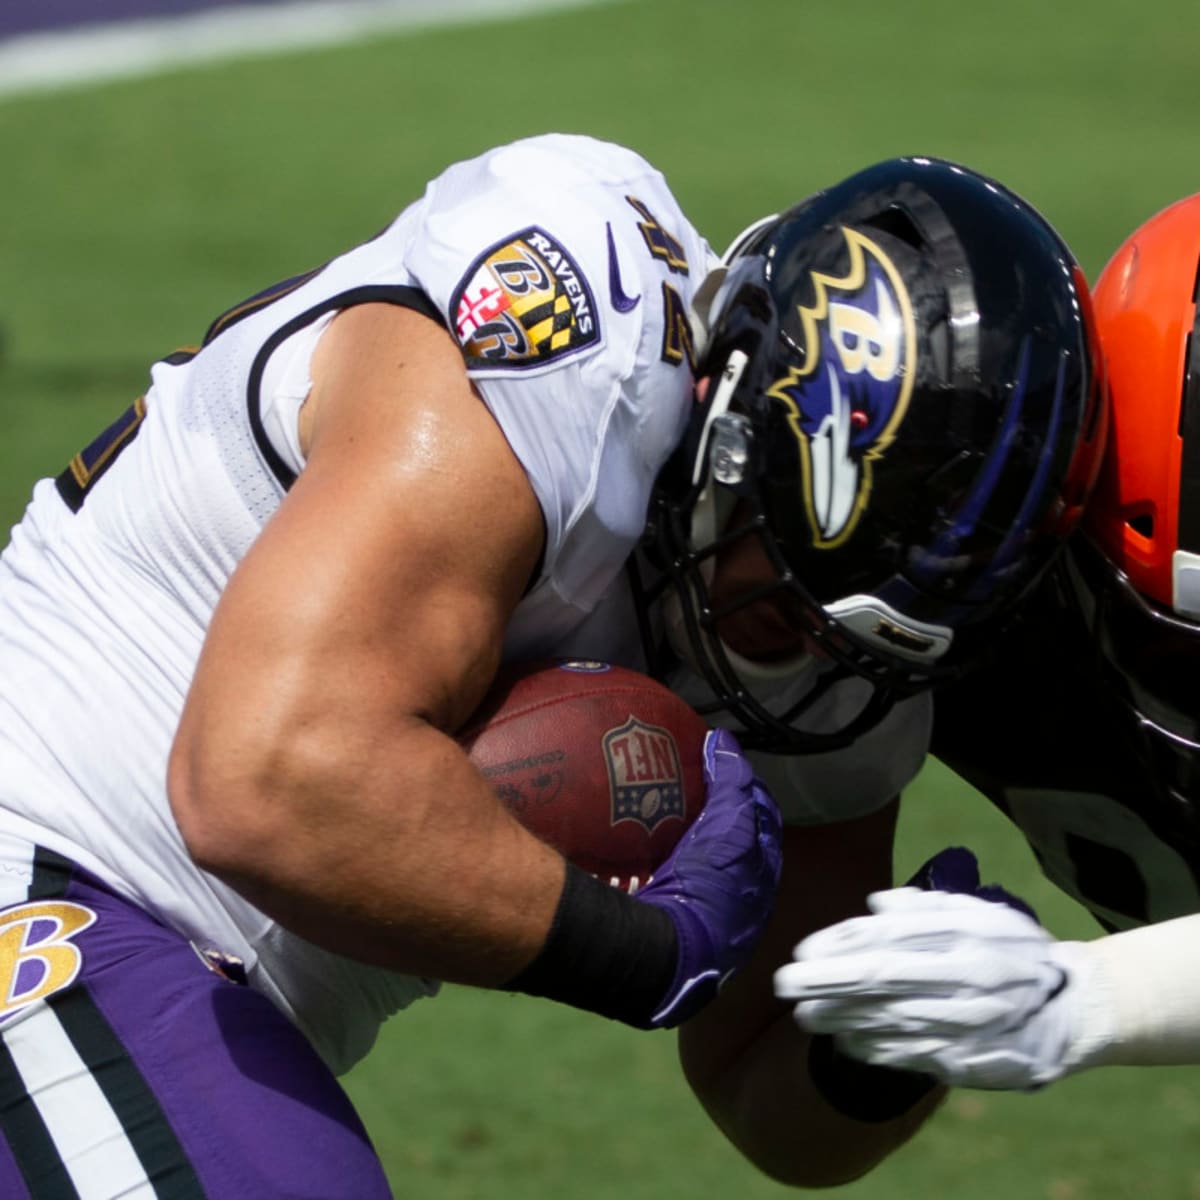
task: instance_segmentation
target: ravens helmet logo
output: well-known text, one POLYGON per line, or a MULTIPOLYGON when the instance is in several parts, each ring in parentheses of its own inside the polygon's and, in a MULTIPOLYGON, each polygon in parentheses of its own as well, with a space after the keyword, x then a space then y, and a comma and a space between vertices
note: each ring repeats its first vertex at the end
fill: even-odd
POLYGON ((788 407, 788 422, 799 444, 801 484, 815 548, 833 548, 850 537, 870 498, 873 462, 885 452, 906 412, 915 377, 916 339, 912 304, 899 272, 877 243, 853 229, 841 227, 849 254, 849 269, 840 279, 814 270, 811 274, 814 303, 797 306, 805 341, 803 366, 793 367, 767 391, 788 407))

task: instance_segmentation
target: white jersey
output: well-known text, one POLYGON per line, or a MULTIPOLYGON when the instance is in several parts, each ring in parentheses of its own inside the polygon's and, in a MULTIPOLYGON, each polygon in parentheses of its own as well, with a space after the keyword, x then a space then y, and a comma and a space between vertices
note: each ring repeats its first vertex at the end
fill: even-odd
MULTIPOLYGON (((42 480, 0 563, 0 828, 31 838, 77 861, 194 942, 244 959, 249 979, 297 1023, 335 1070, 344 1070, 367 1051, 384 1017, 437 985, 353 962, 298 939, 190 861, 171 814, 164 786, 169 749, 211 614, 232 572, 304 466, 296 428, 314 346, 335 312, 366 301, 408 304, 443 322, 458 339, 471 377, 528 473, 546 520, 543 574, 513 615, 504 650, 506 659, 565 653, 640 665, 640 650, 621 570, 642 530, 652 482, 683 431, 693 393, 691 333, 687 315, 693 292, 715 262, 710 248, 686 220, 660 174, 630 150, 580 137, 553 135, 521 141, 448 169, 381 234, 312 272, 258 295, 214 322, 202 348, 155 364, 148 395, 78 456, 58 480, 42 480)), ((885 802, 912 773, 904 764, 855 799, 859 810, 885 802)), ((809 789, 804 816, 821 819, 818 787, 809 789)))

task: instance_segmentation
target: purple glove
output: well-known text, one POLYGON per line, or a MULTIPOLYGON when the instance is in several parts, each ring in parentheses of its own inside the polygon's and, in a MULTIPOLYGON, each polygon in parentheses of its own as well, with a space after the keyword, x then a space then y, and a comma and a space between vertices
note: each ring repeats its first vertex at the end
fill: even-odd
POLYGON ((651 881, 636 893, 637 899, 665 910, 675 925, 679 949, 677 971, 652 1022, 651 1028, 675 1027, 704 1007, 715 996, 722 982, 747 961, 771 914, 780 874, 782 823, 776 804, 754 773, 733 735, 723 730, 710 731, 704 743, 704 769, 707 786, 707 804, 666 861, 656 871, 651 881))
POLYGON ((926 891, 938 891, 973 895, 982 899, 1005 904, 1038 921, 1037 913, 1027 902, 995 884, 981 885, 978 863, 974 853, 964 847, 948 847, 925 862, 909 880, 907 886, 919 888, 926 891))

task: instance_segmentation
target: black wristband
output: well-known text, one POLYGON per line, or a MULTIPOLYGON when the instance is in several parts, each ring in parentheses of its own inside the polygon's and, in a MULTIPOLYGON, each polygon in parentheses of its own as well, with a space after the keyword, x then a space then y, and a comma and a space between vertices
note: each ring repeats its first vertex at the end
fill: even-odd
POLYGON ((641 1028, 648 1028, 674 977, 678 954, 678 941, 673 921, 663 910, 606 884, 574 865, 568 864, 563 891, 545 944, 533 962, 502 988, 548 998, 641 1028))
POLYGON ((938 1080, 928 1074, 868 1064, 841 1052, 831 1035, 814 1033, 811 1037, 808 1059, 809 1074, 818 1092, 830 1106, 843 1115, 867 1123, 882 1123, 903 1115, 938 1086, 938 1080))

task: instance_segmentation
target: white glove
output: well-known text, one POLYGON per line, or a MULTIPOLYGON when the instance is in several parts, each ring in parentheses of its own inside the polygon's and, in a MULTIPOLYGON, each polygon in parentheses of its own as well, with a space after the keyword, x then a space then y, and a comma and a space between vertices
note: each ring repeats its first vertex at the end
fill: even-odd
POLYGON ((796 1002, 795 1019, 807 1031, 834 1034, 842 1051, 873 1064, 924 1072, 952 1085, 997 1089, 1026 1089, 1040 1086, 1090 1062, 1114 1037, 1111 1007, 1096 991, 1098 966, 1084 943, 1058 942, 1032 918, 1008 905, 970 895, 905 887, 872 894, 868 901, 873 915, 850 919, 809 936, 794 949, 795 961, 775 972, 775 995, 796 1002))

